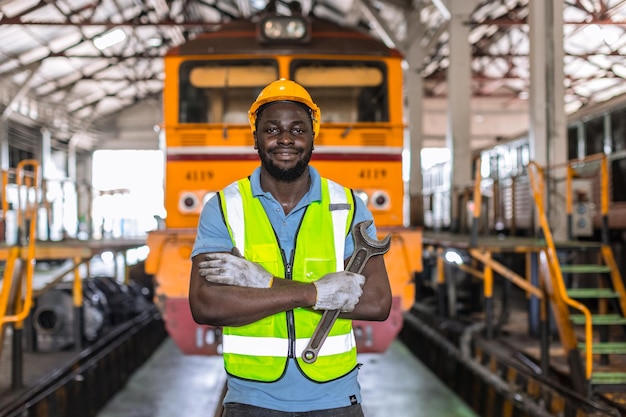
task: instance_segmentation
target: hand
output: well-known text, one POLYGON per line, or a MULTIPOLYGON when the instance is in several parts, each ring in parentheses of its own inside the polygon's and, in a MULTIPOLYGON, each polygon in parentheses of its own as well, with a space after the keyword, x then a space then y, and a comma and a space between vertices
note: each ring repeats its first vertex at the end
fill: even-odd
POLYGON ((325 275, 313 283, 317 290, 316 303, 313 308, 317 310, 339 310, 343 312, 348 312, 353 311, 362 293, 362 287, 365 282, 365 276, 347 271, 340 271, 331 273, 325 275))
POLYGON ((225 253, 212 253, 204 256, 205 260, 199 263, 199 275, 203 277, 210 282, 231 285, 260 288, 269 288, 273 280, 273 276, 261 266, 257 264, 247 260, 239 255, 239 251, 234 247, 233 254, 225 253))

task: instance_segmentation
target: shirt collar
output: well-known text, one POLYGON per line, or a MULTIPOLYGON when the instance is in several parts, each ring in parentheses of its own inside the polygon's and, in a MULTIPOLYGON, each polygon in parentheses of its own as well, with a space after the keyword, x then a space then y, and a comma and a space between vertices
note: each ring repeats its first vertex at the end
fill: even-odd
MULTIPOLYGON (((311 185, 309 190, 303 199, 307 199, 311 202, 321 200, 321 178, 319 173, 313 166, 309 165, 309 173, 311 180, 311 185)), ((258 197, 265 194, 261 187, 260 180, 261 167, 257 167, 252 173, 250 177, 251 188, 253 196, 258 197)))

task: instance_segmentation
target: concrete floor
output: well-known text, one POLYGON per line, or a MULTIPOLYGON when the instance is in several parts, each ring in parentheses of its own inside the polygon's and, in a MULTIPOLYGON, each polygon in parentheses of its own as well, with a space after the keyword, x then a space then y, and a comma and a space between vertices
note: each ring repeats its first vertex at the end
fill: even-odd
POLYGON ((364 413, 366 417, 479 417, 459 397, 439 380, 424 364, 414 358, 406 346, 396 340, 384 354, 361 354, 359 359, 363 366, 360 371, 359 378, 362 389, 364 413))
MULTIPOLYGON (((167 339, 144 366, 132 376, 124 390, 110 400, 96 417, 170 417, 183 415, 187 417, 212 417, 221 397, 221 390, 225 379, 221 357, 202 357, 182 355, 171 339, 167 339)), ((366 417, 479 417, 432 374, 423 364, 416 360, 401 342, 395 342, 385 354, 360 354, 359 361, 363 364, 360 375, 363 397, 363 408, 366 417)))

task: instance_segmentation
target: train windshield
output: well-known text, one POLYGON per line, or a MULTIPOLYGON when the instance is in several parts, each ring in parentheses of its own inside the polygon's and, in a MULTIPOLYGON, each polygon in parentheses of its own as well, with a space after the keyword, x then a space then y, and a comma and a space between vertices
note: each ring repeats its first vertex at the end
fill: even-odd
POLYGON ((190 61, 181 64, 180 68, 179 123, 219 123, 248 124, 247 114, 250 106, 263 87, 278 78, 277 64, 273 61, 255 61, 222 62, 190 61))
MULTIPOLYGON (((179 123, 215 123, 246 124, 248 120, 247 114, 249 107, 263 87, 278 78, 278 70, 276 61, 226 61, 222 62, 190 61, 181 64, 180 70, 179 123)), ((315 102, 321 109, 323 123, 389 122, 386 69, 381 62, 344 61, 294 60, 291 66, 292 79, 306 87, 315 102)))
POLYGON ((316 104, 321 108, 322 122, 327 123, 384 122, 389 121, 387 86, 385 66, 381 62, 327 61, 293 60, 291 67, 292 79, 307 88, 316 104))

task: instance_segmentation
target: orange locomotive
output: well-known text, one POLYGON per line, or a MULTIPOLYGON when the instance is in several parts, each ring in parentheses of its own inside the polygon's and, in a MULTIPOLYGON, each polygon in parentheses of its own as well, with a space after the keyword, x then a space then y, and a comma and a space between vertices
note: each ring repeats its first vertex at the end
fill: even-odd
POLYGON ((248 110, 263 87, 278 78, 291 79, 306 87, 322 110, 321 131, 317 139, 311 163, 324 176, 351 187, 365 201, 372 212, 381 238, 391 234, 391 247, 385 258, 394 297, 392 312, 388 320, 381 322, 354 322, 359 352, 383 352, 401 330, 403 315, 414 303, 414 275, 422 269, 421 230, 405 226, 407 216, 404 212, 405 186, 403 179, 403 141, 404 137, 402 55, 371 36, 327 21, 299 16, 282 16, 267 13, 250 20, 237 20, 221 25, 218 31, 206 33, 170 51, 165 57, 163 148, 166 156, 165 189, 166 227, 150 233, 148 239, 150 253, 146 261, 146 272, 154 276, 156 301, 164 317, 168 331, 181 350, 187 354, 219 354, 221 344, 220 329, 196 324, 191 316, 188 300, 190 259, 198 218, 204 202, 225 186, 254 170, 259 163, 248 121, 248 110))

